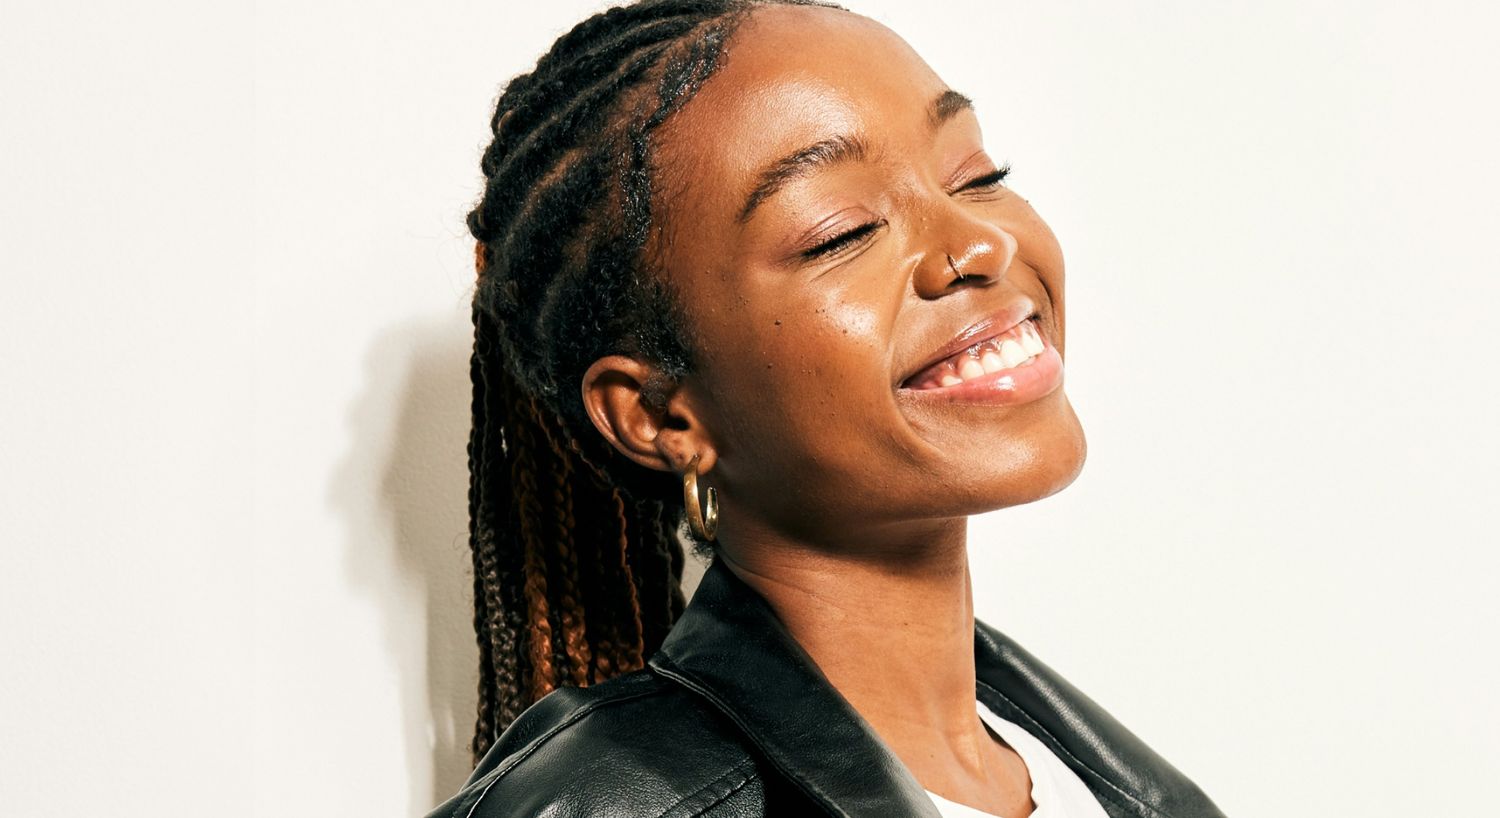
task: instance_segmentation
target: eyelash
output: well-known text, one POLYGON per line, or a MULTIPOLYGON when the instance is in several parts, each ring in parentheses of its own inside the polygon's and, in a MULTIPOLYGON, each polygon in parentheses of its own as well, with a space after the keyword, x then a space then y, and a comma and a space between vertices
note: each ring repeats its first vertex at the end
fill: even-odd
POLYGON ((977 188, 991 188, 1003 182, 1011 172, 1011 165, 1007 163, 998 169, 972 180, 961 187, 959 191, 977 188))
MULTIPOLYGON (((886 223, 882 219, 863 224, 801 253, 804 259, 813 260, 831 255, 849 246, 886 223)), ((990 189, 1002 183, 1010 173, 1012 167, 1007 163, 998 169, 973 179, 963 185, 956 192, 974 189, 990 189)))
POLYGON ((830 255, 846 247, 867 235, 885 223, 883 219, 866 223, 835 237, 830 240, 803 252, 802 256, 806 259, 815 259, 830 255))

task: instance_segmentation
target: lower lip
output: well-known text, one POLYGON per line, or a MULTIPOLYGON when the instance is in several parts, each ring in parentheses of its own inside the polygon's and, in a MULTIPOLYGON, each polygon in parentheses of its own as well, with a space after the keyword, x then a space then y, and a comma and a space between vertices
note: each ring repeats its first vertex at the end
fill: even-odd
POLYGON ((1028 403, 1054 392, 1062 384, 1063 368, 1061 357, 1051 343, 1044 339, 1045 348, 1026 365, 1001 370, 951 386, 925 389, 899 388, 898 394, 917 400, 945 403, 967 403, 997 405, 1010 405, 1028 403))

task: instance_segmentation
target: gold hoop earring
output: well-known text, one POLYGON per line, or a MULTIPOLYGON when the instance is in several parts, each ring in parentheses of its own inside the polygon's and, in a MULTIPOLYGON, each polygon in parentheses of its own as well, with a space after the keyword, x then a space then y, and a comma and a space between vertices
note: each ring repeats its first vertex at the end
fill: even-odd
POLYGON ((695 454, 687 466, 683 476, 684 502, 690 526, 695 535, 707 541, 713 541, 716 536, 718 516, 718 505, 716 488, 711 487, 707 488, 706 512, 700 507, 697 489, 697 467, 701 456, 695 454))

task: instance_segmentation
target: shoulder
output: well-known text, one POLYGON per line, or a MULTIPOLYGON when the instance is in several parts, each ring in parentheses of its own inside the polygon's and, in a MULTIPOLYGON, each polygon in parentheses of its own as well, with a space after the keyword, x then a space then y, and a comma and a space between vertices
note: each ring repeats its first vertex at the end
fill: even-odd
POLYGON ((754 798, 761 786, 759 765, 734 725, 697 695, 645 669, 591 687, 558 689, 534 705, 518 718, 484 757, 462 790, 430 814, 429 818, 493 818, 536 815, 561 816, 691 816, 719 814, 721 807, 754 798))

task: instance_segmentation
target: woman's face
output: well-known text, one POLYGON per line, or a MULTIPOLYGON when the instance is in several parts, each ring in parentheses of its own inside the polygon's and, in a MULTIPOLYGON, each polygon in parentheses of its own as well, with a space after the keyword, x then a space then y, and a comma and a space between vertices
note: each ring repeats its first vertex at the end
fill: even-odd
POLYGON ((655 250, 686 306, 700 367, 683 388, 701 426, 704 482, 720 491, 722 540, 776 533, 837 548, 876 548, 927 525, 1044 497, 1071 483, 1085 459, 1083 431, 1060 385, 1064 343, 1063 260, 1056 238, 1023 198, 995 181, 998 165, 985 149, 974 113, 901 38, 877 23, 846 11, 801 7, 769 7, 756 11, 734 35, 723 66, 660 132, 655 159, 662 170, 655 250), (1016 324, 1033 316, 1044 351, 1016 324), (967 355, 972 344, 1000 335, 967 355))

